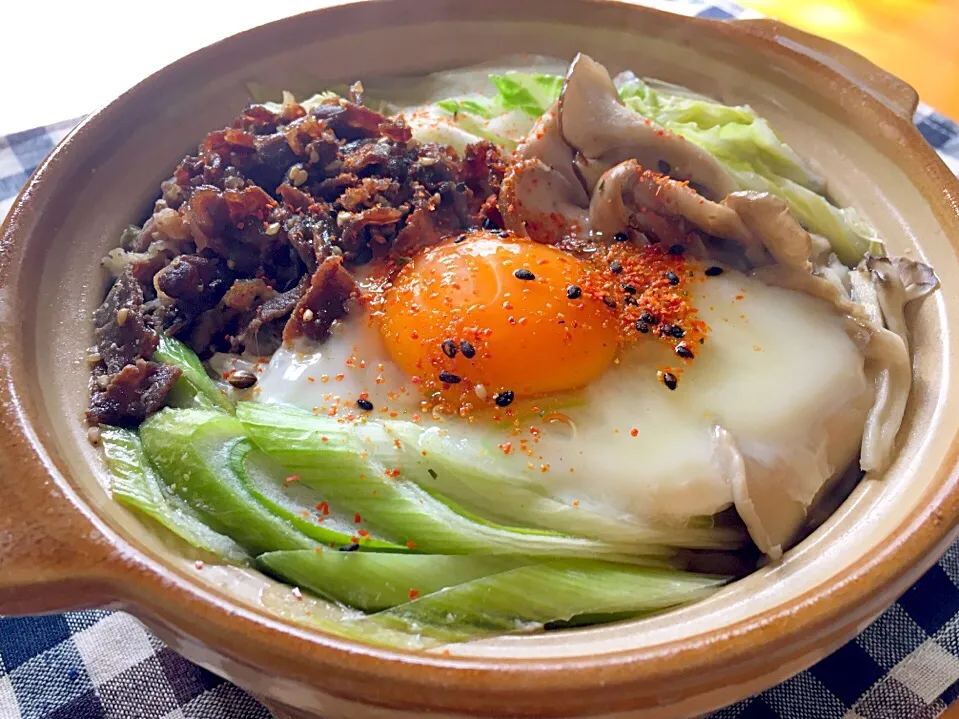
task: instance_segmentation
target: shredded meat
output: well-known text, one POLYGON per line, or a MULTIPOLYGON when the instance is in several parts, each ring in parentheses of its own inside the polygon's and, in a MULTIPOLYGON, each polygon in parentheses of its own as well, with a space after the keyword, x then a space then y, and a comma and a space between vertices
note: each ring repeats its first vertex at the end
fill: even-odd
POLYGON ((448 236, 498 220, 495 200, 506 165, 493 145, 484 141, 468 148, 462 160, 449 147, 411 142, 411 133, 402 120, 386 117, 357 103, 336 98, 307 111, 300 105, 287 104, 277 113, 261 105, 250 105, 230 126, 207 134, 195 155, 186 156, 162 186, 152 214, 140 229, 133 228, 104 263, 118 277, 95 317, 97 350, 100 354, 88 420, 134 422, 164 397, 169 375, 149 363, 161 332, 185 341, 202 358, 216 351, 269 354, 285 339, 304 336, 318 341, 327 335, 331 323, 343 315, 356 288, 350 272, 351 267, 391 254, 405 257, 448 236))

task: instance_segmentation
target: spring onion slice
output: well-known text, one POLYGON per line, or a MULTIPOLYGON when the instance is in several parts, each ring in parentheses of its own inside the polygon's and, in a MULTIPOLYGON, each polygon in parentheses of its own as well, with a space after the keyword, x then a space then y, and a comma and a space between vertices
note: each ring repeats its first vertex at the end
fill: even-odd
POLYGON ((368 537, 366 532, 360 533, 360 522, 331 513, 328 507, 319 505, 315 491, 303 486, 295 477, 288 477, 246 438, 233 444, 230 453, 230 467, 249 493, 275 515, 289 522, 304 534, 328 546, 350 546, 355 544, 362 550, 405 552, 410 551, 407 547, 368 537))
POLYGON ((529 564, 531 560, 512 557, 473 555, 381 554, 325 550, 273 552, 261 555, 256 561, 262 568, 292 584, 325 598, 365 612, 376 612, 409 602, 413 598, 433 593, 442 589, 529 564))
POLYGON ((329 423, 311 414, 249 402, 239 402, 236 416, 244 425, 249 436, 258 447, 306 485, 316 489, 334 511, 360 513, 364 525, 397 543, 411 546, 421 551, 443 554, 514 554, 533 556, 600 557, 619 561, 635 561, 637 556, 670 553, 664 547, 626 546, 545 531, 516 530, 489 522, 481 524, 463 516, 403 475, 403 469, 383 462, 375 453, 379 447, 394 446, 394 438, 378 423, 370 422, 360 425, 329 423))
POLYGON ((161 333, 159 345, 153 356, 153 361, 175 366, 182 370, 182 374, 171 393, 169 404, 179 407, 218 408, 233 413, 234 405, 232 401, 213 381, 195 353, 183 343, 161 333))
POLYGON ((150 517, 194 547, 213 554, 230 563, 243 563, 249 559, 247 553, 232 539, 209 528, 180 499, 165 492, 162 482, 145 456, 139 437, 132 430, 103 425, 99 429, 107 465, 111 473, 110 491, 115 500, 150 517))
POLYGON ((721 577, 587 560, 567 559, 527 565, 438 591, 361 620, 392 629, 403 630, 446 641, 463 641, 488 635, 536 630, 551 622, 568 622, 579 616, 590 615, 593 619, 650 613, 703 599, 727 581, 721 577))
POLYGON ((218 410, 184 409, 168 409, 156 413, 141 425, 140 434, 145 453, 157 469, 160 477, 171 492, 180 498, 194 510, 201 520, 215 531, 228 535, 253 554, 282 549, 313 549, 316 545, 314 541, 294 528, 288 521, 275 516, 253 498, 230 468, 229 458, 232 445, 243 438, 243 427, 235 418, 218 410))

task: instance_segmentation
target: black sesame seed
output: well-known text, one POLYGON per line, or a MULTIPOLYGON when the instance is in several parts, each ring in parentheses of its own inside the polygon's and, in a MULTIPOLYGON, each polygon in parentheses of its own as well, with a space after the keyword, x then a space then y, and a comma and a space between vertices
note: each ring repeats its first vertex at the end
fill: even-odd
POLYGON ((455 245, 456 244, 464 242, 467 238, 467 234, 460 234, 454 241, 455 245))
POLYGON ((716 266, 711 266, 704 271, 706 276, 714 277, 723 274, 723 268, 716 266))
POLYGON ((643 312, 640 317, 640 321, 649 324, 657 324, 657 318, 649 312, 643 312))
POLYGON ((433 479, 437 479, 438 475, 436 471, 432 468, 428 468, 428 472, 433 479))
POLYGON ((440 381, 449 384, 457 384, 461 382, 461 378, 459 376, 447 371, 441 371, 438 376, 440 381))
POLYGON ((487 217, 483 219, 482 228, 486 230, 490 230, 497 229, 496 225, 491 218, 487 217))
POLYGON ((510 232, 506 231, 507 230, 503 230, 497 233, 500 238, 505 238, 503 239, 510 237, 510 232))
POLYGON ((633 296, 627 294, 623 300, 625 305, 638 305, 639 303, 637 299, 633 296))
POLYGON ((618 260, 614 260, 610 265, 610 271, 615 274, 620 274, 623 270, 623 266, 618 260))
POLYGON ((636 294, 636 288, 630 284, 623 284, 622 287, 623 291, 630 295, 636 294))
POLYGON ((665 161, 660 159, 657 163, 658 168, 660 173, 665 174, 669 174, 671 171, 671 165, 665 161))
POLYGON ((567 287, 567 295, 568 299, 573 300, 580 298, 582 294, 582 291, 580 287, 576 285, 571 285, 567 287))
POLYGON ((514 392, 510 390, 506 390, 498 393, 495 397, 495 404, 500 407, 506 407, 513 403, 514 397, 514 392))
POLYGON ((617 242, 627 242, 629 239, 628 235, 624 232, 618 232, 613 236, 613 240, 617 242))
POLYGON ((370 400, 360 398, 362 399, 358 399, 356 403, 358 408, 364 411, 368 412, 373 410, 374 406, 370 400))
POLYGON ((455 185, 455 190, 458 192, 462 193, 466 191, 467 187, 465 183, 461 182, 455 185))
POLYGON ((526 268, 521 268, 514 271, 514 275, 517 279, 524 280, 534 280, 535 276, 533 272, 526 268))
POLYGON ((669 372, 664 372, 662 378, 663 382, 667 388, 671 390, 675 390, 678 384, 678 380, 676 376, 669 372))
POLYGON ((474 346, 468 341, 465 340, 460 343, 460 350, 465 358, 470 359, 474 357, 476 353, 474 346))
POLYGON ((687 359, 694 359, 694 355, 692 351, 683 343, 679 343, 675 348, 676 354, 681 357, 687 359))
POLYGON ((458 349, 455 342, 451 339, 447 339, 442 342, 441 346, 443 353, 449 358, 454 358, 457 353, 458 349))
POLYGON ((685 333, 682 327, 676 325, 672 325, 670 329, 670 334, 674 337, 680 339, 684 337, 685 333))
POLYGON ((668 250, 668 254, 676 256, 682 256, 685 252, 685 246, 681 244, 675 244, 670 246, 668 250))
POLYGON ((669 283, 674 286, 679 284, 679 278, 676 274, 671 271, 667 271, 665 276, 669 283))
POLYGON ((607 307, 614 308, 616 307, 616 303, 614 299, 608 295, 604 295, 602 300, 607 307))
POLYGON ((646 334, 650 331, 649 325, 641 320, 638 320, 635 325, 637 330, 641 333, 646 334))
POLYGON ((358 543, 354 542, 354 543, 348 545, 340 546, 339 551, 347 552, 351 552, 359 550, 360 546, 358 543))

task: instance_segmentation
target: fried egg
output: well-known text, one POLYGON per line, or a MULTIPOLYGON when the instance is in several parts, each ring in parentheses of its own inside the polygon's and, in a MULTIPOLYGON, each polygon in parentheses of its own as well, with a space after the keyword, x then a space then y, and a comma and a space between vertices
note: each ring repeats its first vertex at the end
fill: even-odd
POLYGON ((492 232, 477 232, 421 251, 383 283, 367 283, 363 299, 322 345, 281 348, 272 358, 259 381, 258 400, 290 404, 352 422, 398 418, 441 429, 428 440, 481 462, 494 458, 534 477, 551 497, 578 506, 581 502, 641 518, 669 520, 712 515, 735 504, 756 539, 765 524, 750 514, 803 513, 824 484, 856 458, 872 393, 864 371, 864 357, 841 316, 821 300, 765 284, 742 273, 655 251, 642 256, 626 245, 577 253, 492 232))

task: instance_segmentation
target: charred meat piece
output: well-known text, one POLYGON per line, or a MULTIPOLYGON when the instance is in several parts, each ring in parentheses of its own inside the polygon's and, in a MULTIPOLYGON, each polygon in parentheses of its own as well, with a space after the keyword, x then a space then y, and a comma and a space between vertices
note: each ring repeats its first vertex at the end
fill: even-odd
POLYGON ((141 358, 126 366, 119 372, 110 376, 102 375, 104 382, 95 381, 90 403, 86 415, 89 425, 104 424, 122 425, 140 422, 148 415, 161 407, 167 395, 181 375, 180 368, 145 360, 141 358))
POLYGON ((345 316, 348 310, 347 304, 357 291, 357 286, 352 276, 343 266, 342 259, 338 257, 328 257, 319 267, 313 275, 305 295, 299 300, 283 332, 283 340, 289 342, 301 336, 318 341, 325 339, 328 335, 333 322, 345 316))
POLYGON ((157 333, 146 326, 143 314, 143 289, 128 267, 116 281, 102 304, 94 314, 96 349, 108 374, 119 373, 124 367, 140 358, 149 358, 157 348, 159 339, 157 333))

